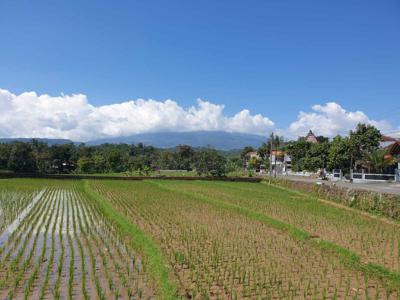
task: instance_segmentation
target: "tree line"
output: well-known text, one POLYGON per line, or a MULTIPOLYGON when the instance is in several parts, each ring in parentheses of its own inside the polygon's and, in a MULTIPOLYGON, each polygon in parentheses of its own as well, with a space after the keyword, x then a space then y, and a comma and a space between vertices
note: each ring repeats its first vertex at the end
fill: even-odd
POLYGON ((89 146, 82 144, 76 145, 72 143, 51 145, 34 139, 29 142, 16 142, 0 144, 0 170, 8 170, 16 172, 37 173, 83 173, 87 174, 133 172, 146 175, 155 170, 195 170, 198 175, 206 175, 223 176, 232 169, 232 160, 222 152, 210 148, 196 149, 186 145, 181 145, 173 149, 159 149, 140 143, 136 145, 120 144, 106 144, 95 146, 89 146))
POLYGON ((382 139, 382 134, 376 127, 366 124, 358 124, 354 130, 351 130, 347 136, 343 136, 337 135, 332 139, 322 136, 317 136, 317 143, 308 142, 305 137, 301 137, 294 141, 285 141, 283 137, 275 136, 270 136, 267 142, 257 149, 259 155, 261 159, 260 163, 267 159, 266 165, 268 165, 268 159, 271 149, 281 151, 281 153, 285 153, 291 157, 292 171, 309 171, 314 172, 320 169, 326 169, 330 171, 339 169, 347 173, 352 169, 365 169, 371 172, 377 172, 381 173, 386 171, 394 166, 395 161, 387 156, 387 149, 380 149, 380 143, 382 139))
POLYGON ((379 148, 382 135, 376 127, 366 124, 358 124, 354 130, 351 130, 347 136, 342 136, 338 135, 332 139, 322 136, 317 136, 317 143, 308 142, 305 137, 301 137, 294 141, 285 141, 284 137, 271 135, 263 145, 257 149, 246 147, 242 152, 242 156, 251 151, 257 151, 260 159, 251 161, 249 165, 254 168, 263 163, 268 169, 271 149, 277 151, 278 159, 283 159, 282 152, 291 156, 292 171, 309 171, 314 172, 320 169, 326 169, 330 171, 337 169, 342 169, 345 173, 352 169, 365 169, 371 172, 383 172, 394 165, 394 160, 387 157, 387 150, 379 148))
POLYGON ((16 172, 61 173, 83 173, 88 174, 107 173, 135 172, 145 175, 157 170, 180 170, 195 171, 200 175, 207 175, 222 176, 228 173, 245 169, 251 172, 263 165, 267 169, 269 168, 271 151, 275 151, 278 159, 283 159, 282 154, 290 155, 292 162, 292 171, 316 171, 324 168, 328 170, 339 169, 345 170, 364 168, 372 172, 382 172, 394 162, 386 157, 386 150, 379 148, 382 136, 379 130, 371 125, 360 124, 345 137, 339 135, 331 139, 321 136, 317 136, 318 143, 307 142, 305 138, 300 138, 295 141, 286 141, 283 136, 270 135, 258 149, 246 147, 240 151, 229 152, 219 151, 208 148, 195 149, 187 145, 180 145, 173 149, 160 149, 140 143, 135 145, 121 144, 106 144, 95 146, 88 146, 84 144, 77 145, 73 143, 50 145, 34 139, 30 142, 17 142, 0 144, 0 170, 10 170, 16 172), (252 151, 257 151, 258 158, 249 159, 247 154, 252 151))
POLYGON ((304 139, 300 139, 296 142, 292 142, 287 145, 288 152, 291 154, 293 161, 293 170, 307 170, 314 171, 319 168, 325 168, 329 170, 340 169, 346 172, 351 169, 365 169, 370 172, 376 172, 383 173, 394 164, 394 160, 387 157, 387 149, 380 149, 380 143, 382 139, 382 134, 377 128, 371 125, 363 124, 358 124, 355 129, 350 131, 348 135, 344 137, 339 135, 330 140, 322 137, 318 137, 319 143, 315 144, 306 143, 304 139))

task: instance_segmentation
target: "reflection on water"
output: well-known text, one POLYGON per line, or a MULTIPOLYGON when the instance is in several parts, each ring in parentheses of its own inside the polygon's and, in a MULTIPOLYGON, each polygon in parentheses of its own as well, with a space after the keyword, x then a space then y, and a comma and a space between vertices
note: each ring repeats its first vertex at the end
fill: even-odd
POLYGON ((0 247, 2 247, 4 243, 8 240, 8 238, 24 219, 29 213, 35 205, 41 198, 45 192, 47 190, 45 189, 44 189, 36 195, 28 206, 23 210, 21 212, 17 218, 1 233, 0 238, 0 247))

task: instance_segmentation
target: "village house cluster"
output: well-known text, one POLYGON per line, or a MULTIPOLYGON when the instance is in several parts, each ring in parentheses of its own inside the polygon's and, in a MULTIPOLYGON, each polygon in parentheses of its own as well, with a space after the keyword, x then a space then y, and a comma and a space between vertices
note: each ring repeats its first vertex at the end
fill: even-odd
MULTIPOLYGON (((246 154, 246 162, 245 167, 248 169, 255 165, 254 170, 257 174, 264 174, 293 175, 297 173, 292 172, 292 158, 288 151, 275 149, 262 156, 259 151, 251 151, 246 154), (259 164, 252 164, 253 161, 259 161, 259 164)), ((371 174, 370 178, 386 179, 400 181, 400 139, 398 138, 382 135, 381 140, 378 148, 386 151, 385 159, 394 163, 387 169, 389 174, 371 174), (381 175, 382 178, 377 178, 381 175)), ((317 144, 321 142, 311 129, 305 136, 301 137, 306 143, 317 144)), ((333 170, 332 177, 342 178, 342 170, 333 170)), ((362 170, 359 177, 365 181, 368 175, 364 175, 366 171, 362 170)), ((315 176, 321 176, 321 174, 325 174, 326 170, 321 169, 316 172, 315 176)), ((304 172, 296 172, 298 173, 309 174, 309 172, 304 172)), ((358 173, 353 176, 357 179, 358 173)))

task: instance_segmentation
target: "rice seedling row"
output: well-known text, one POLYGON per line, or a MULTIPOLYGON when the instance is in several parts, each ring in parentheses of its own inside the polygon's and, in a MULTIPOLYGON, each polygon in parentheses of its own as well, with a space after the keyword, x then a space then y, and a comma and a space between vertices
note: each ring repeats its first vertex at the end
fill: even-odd
POLYGON ((19 184, 16 190, 14 181, 10 180, 3 180, 1 189, 0 190, 0 236, 10 223, 12 223, 29 204, 31 202, 35 195, 37 195, 42 188, 40 185, 32 184, 32 181, 26 180, 22 180, 19 184))
POLYGON ((382 222, 348 210, 344 211, 298 193, 259 184, 161 181, 125 182, 106 181, 8 180, 0 183, 0 194, 20 195, 8 204, 9 220, 2 233, 3 241, 0 246, 0 299, 170 299, 179 298, 202 299, 399 299, 399 289, 387 276, 380 277, 381 271, 375 274, 349 265, 338 255, 318 246, 319 240, 327 240, 360 254, 364 263, 373 262, 396 272, 398 261, 398 235, 395 225, 382 222), (307 233, 312 240, 303 239, 276 225, 281 223, 307 233))
MULTIPOLYGON (((40 199, 9 236, 1 248, 0 257, 0 299, 74 299, 78 298, 91 299, 126 299, 151 298, 155 296, 155 288, 145 269, 140 266, 142 260, 140 255, 125 242, 125 237, 121 236, 118 228, 113 225, 112 221, 105 217, 98 208, 95 202, 88 199, 82 191, 80 182, 63 181, 58 183, 51 182, 40 199)), ((37 186, 42 187, 43 181, 37 186)), ((0 181, 0 192, 2 187, 0 181)))
POLYGON ((363 262, 367 263, 371 262, 385 267, 394 272, 400 272, 400 229, 399 225, 388 223, 375 218, 368 217, 355 211, 346 210, 328 205, 316 199, 300 193, 266 185, 243 184, 243 183, 232 184, 220 182, 176 182, 162 182, 163 185, 178 191, 203 195, 217 200, 247 208, 261 213, 304 230, 314 237, 330 241, 346 248, 360 255, 363 262))
POLYGON ((145 232, 152 236, 161 248, 174 273, 179 289, 178 293, 181 297, 199 299, 230 299, 255 298, 276 299, 299 298, 329 299, 340 298, 378 299, 382 298, 397 299, 398 291, 379 279, 370 277, 365 273, 348 267, 337 257, 292 237, 286 233, 231 211, 202 202, 195 198, 178 192, 170 192, 151 183, 145 182, 129 182, 93 181, 89 186, 94 190, 145 232))

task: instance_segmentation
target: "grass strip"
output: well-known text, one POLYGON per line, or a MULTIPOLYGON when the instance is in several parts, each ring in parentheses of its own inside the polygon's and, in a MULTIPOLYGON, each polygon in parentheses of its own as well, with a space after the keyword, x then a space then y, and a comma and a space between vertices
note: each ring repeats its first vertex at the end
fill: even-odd
POLYGON ((170 281, 168 265, 164 260, 162 252, 155 244, 149 236, 144 233, 141 229, 131 222, 124 216, 115 210, 111 204, 104 198, 96 192, 91 189, 87 180, 85 180, 82 188, 84 193, 91 199, 98 203, 99 208, 106 218, 108 218, 114 222, 119 228, 122 234, 129 236, 135 249, 136 249, 145 256, 148 267, 149 274, 155 282, 158 294, 157 299, 178 299, 176 286, 170 281))
POLYGON ((313 193, 308 193, 294 187, 292 188, 277 184, 271 181, 263 180, 262 184, 273 187, 280 190, 293 193, 302 197, 306 197, 315 201, 322 203, 331 207, 334 207, 346 210, 369 218, 378 220, 385 223, 397 226, 400 226, 400 220, 391 218, 382 213, 377 212, 375 211, 371 211, 363 210, 359 208, 350 206, 344 203, 340 202, 328 197, 324 198, 313 193))
POLYGON ((214 198, 191 192, 174 189, 168 186, 167 183, 159 181, 145 181, 147 182, 174 193, 184 195, 211 205, 218 208, 229 210, 265 224, 269 226, 286 232, 298 240, 306 242, 313 246, 318 248, 332 255, 336 255, 345 265, 353 269, 360 271, 366 275, 376 278, 387 283, 389 289, 400 290, 400 273, 390 271, 386 268, 376 264, 370 263, 363 263, 360 256, 358 254, 336 244, 322 239, 312 239, 309 233, 294 226, 272 218, 266 215, 250 209, 237 205, 227 203, 214 198))

